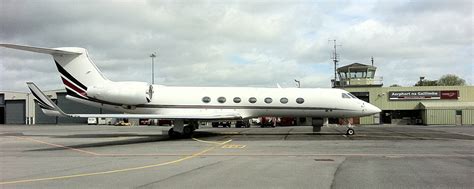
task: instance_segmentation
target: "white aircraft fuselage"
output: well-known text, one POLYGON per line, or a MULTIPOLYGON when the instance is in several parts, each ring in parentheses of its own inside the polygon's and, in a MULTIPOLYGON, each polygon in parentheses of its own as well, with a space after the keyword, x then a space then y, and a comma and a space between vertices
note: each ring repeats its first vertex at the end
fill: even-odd
POLYGON ((344 118, 365 116, 374 114, 380 112, 380 109, 368 103, 356 98, 344 98, 343 95, 349 92, 339 89, 307 88, 261 88, 239 87, 177 87, 158 85, 153 85, 154 91, 152 95, 151 102, 144 104, 125 106, 118 104, 114 105, 112 104, 90 101, 72 96, 68 96, 69 99, 94 106, 134 114, 152 114, 169 115, 184 114, 195 115, 210 114, 214 115, 221 114, 239 114, 243 119, 265 116, 270 116, 281 117, 285 116, 304 117, 339 117, 344 118), (202 100, 207 97, 211 100, 208 103, 202 100), (303 100, 301 103, 296 103, 299 98, 303 100), (254 97, 256 102, 251 101, 254 97))
POLYGON ((68 114, 64 112, 53 102, 33 83, 29 82, 28 86, 45 114, 55 116, 86 117, 144 118, 171 119, 175 121, 175 128, 170 130, 171 134, 175 132, 188 134, 198 128, 197 121, 202 120, 245 119, 264 116, 282 117, 286 116, 326 118, 342 118, 366 116, 380 112, 380 109, 357 98, 343 89, 276 88, 224 87, 177 87, 158 85, 150 85, 144 82, 137 82, 131 81, 119 82, 111 81, 104 76, 90 58, 86 49, 74 47, 52 48, 46 48, 7 44, 0 44, 0 46, 21 50, 52 55, 55 63, 67 92, 67 98, 85 104, 126 113, 128 114, 68 114), (192 121, 191 127, 183 126, 185 120, 192 121))

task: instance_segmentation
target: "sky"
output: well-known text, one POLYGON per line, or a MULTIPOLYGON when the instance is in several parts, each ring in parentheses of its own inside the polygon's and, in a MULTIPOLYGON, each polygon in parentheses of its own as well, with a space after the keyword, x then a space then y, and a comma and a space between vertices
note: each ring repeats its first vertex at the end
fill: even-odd
MULTIPOLYGON (((474 85, 473 36, 473 2, 469 0, 364 0, 360 1, 338 0, 280 0, 274 1, 258 0, 228 1, 216 0, 195 0, 191 1, 177 0, 164 1, 124 0, 113 1, 91 0, 62 1, 56 0, 28 1, 20 0, 0 0, 0 43, 8 43, 44 47, 82 47, 88 49, 89 55, 108 79, 116 81, 142 81, 151 83, 151 61, 150 54, 156 52, 155 65, 155 83, 174 86, 231 86, 276 87, 277 83, 284 87, 296 87, 295 79, 299 80, 303 88, 330 87, 334 71, 332 60, 333 40, 337 40, 340 66, 357 62, 369 65, 372 55, 377 69, 376 76, 383 78, 384 87, 392 85, 413 86, 421 75, 430 80, 435 80, 446 74, 455 74, 466 80, 469 85, 474 85)), ((45 90, 59 89, 63 87, 51 56, 9 49, 0 47, 0 91, 27 91, 25 82, 32 81, 45 90)))

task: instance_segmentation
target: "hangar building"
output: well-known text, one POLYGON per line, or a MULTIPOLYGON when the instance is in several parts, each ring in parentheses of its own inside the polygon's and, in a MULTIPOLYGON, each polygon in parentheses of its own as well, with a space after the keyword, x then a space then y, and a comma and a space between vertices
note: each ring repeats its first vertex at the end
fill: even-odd
MULTIPOLYGON (((0 124, 68 124, 87 123, 87 118, 54 117, 45 115, 41 110, 41 109, 34 101, 34 96, 30 93, 22 92, 0 91, 0 124)), ((92 114, 100 114, 119 113, 99 108, 93 107, 82 104, 66 99, 66 91, 63 89, 59 90, 44 91, 46 95, 52 99, 62 110, 69 113, 92 114)))

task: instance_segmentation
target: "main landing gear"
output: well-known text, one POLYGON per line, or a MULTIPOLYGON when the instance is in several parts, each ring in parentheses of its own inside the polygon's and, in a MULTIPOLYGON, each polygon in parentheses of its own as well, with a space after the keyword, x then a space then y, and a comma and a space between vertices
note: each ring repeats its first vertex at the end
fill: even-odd
POLYGON ((198 121, 189 121, 189 124, 185 125, 184 122, 184 120, 175 120, 174 122, 174 126, 170 129, 168 131, 168 136, 172 138, 189 137, 194 131, 194 130, 198 129, 199 126, 198 121))

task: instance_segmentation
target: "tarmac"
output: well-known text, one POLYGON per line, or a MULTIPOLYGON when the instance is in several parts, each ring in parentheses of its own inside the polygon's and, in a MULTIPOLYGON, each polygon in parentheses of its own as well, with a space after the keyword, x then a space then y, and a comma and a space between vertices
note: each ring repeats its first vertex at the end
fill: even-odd
POLYGON ((356 135, 345 136, 346 127, 324 126, 321 133, 312 133, 312 127, 300 126, 269 128, 217 128, 207 127, 199 129, 191 138, 171 139, 165 134, 170 127, 150 126, 38 125, 34 126, 16 125, 1 125, 0 130, 0 188, 474 188, 474 126, 399 126, 389 125, 359 126, 355 127, 356 135))

